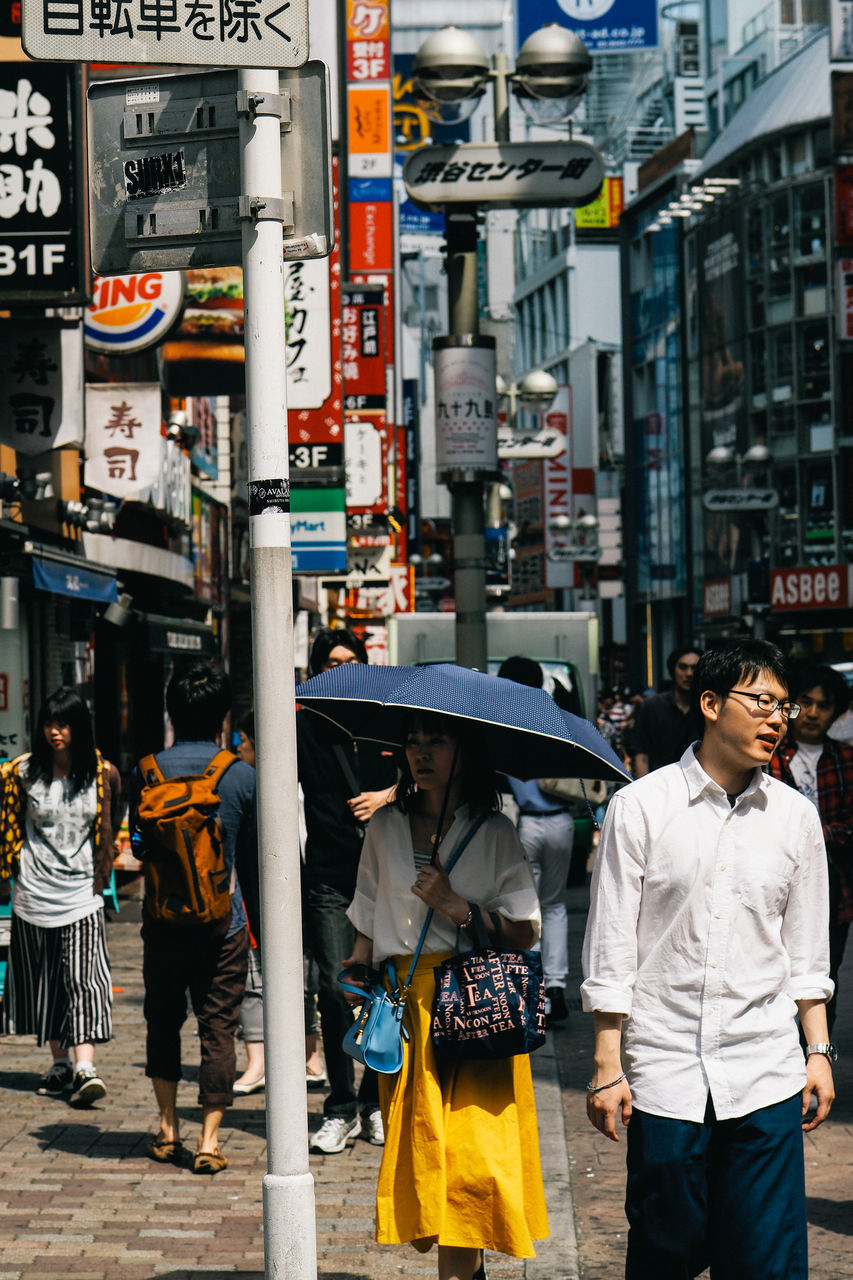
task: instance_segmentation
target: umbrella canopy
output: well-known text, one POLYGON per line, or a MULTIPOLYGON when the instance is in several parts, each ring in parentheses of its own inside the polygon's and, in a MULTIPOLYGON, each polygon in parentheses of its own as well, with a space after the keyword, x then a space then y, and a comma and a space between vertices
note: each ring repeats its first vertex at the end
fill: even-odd
POLYGON ((353 737, 401 745, 412 710, 430 711, 481 724, 495 770, 522 779, 541 777, 584 777, 625 782, 631 780, 618 757, 592 724, 559 708, 545 691, 451 664, 404 667, 346 664, 311 678, 297 688, 297 702, 332 721, 353 737))

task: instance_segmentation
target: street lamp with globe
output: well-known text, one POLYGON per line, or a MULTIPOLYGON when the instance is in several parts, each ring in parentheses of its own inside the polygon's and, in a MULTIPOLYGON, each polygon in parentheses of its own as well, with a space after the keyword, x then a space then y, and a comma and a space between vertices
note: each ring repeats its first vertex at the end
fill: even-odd
MULTIPOLYGON (((469 204, 466 190, 454 201, 446 183, 438 194, 431 194, 415 151, 403 171, 408 194, 418 203, 445 209, 449 336, 434 341, 437 416, 460 403, 475 403, 466 393, 477 389, 477 412, 489 406, 480 424, 483 444, 481 455, 473 464, 452 451, 438 450, 441 476, 451 489, 456 613, 456 661, 461 665, 486 669, 486 577, 484 483, 498 480, 494 338, 479 335, 477 232, 479 210, 482 204, 514 208, 587 203, 596 197, 604 170, 601 156, 585 143, 553 142, 534 144, 560 163, 547 168, 567 172, 570 166, 567 148, 583 152, 576 161, 581 183, 573 193, 547 191, 545 160, 533 193, 509 195, 496 184, 477 183, 469 204), (454 390, 447 399, 441 393, 446 385, 454 390)), ((520 49, 514 72, 504 52, 490 58, 473 34, 451 24, 434 32, 420 45, 413 62, 413 92, 430 119, 453 124, 470 116, 492 83, 495 142, 476 149, 490 157, 479 161, 488 168, 515 170, 506 157, 515 145, 510 140, 509 92, 511 88, 525 113, 540 125, 567 122, 586 91, 593 60, 580 37, 557 24, 549 24, 529 36, 520 49)), ((444 425, 443 444, 453 440, 451 427, 444 425)))

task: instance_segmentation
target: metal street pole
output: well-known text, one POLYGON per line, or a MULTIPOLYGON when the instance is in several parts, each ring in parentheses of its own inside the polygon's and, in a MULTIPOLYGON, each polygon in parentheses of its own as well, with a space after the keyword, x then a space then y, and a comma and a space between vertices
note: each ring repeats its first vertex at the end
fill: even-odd
POLYGON ((294 682, 292 576, 285 353, 281 149, 278 71, 241 69, 239 76, 246 389, 249 436, 249 490, 255 714, 257 749, 257 804, 262 923, 268 1167, 263 1186, 266 1280, 317 1280, 314 1188, 308 1160, 307 1107, 302 1034, 294 1035, 293 1011, 302 1009, 303 992, 294 682))
MULTIPOLYGON (((454 571, 456 662, 460 665, 487 671, 484 486, 482 478, 462 472, 451 480, 454 571)), ((446 261, 448 280, 448 324, 450 337, 458 339, 479 333, 479 312, 477 282, 477 209, 465 206, 446 214, 446 261)))

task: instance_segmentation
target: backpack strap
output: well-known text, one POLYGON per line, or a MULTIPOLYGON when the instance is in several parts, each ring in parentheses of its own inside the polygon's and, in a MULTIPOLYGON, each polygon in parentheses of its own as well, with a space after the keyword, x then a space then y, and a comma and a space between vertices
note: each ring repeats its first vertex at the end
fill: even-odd
POLYGON ((166 780, 157 763, 155 755, 152 753, 142 758, 139 762, 138 766, 144 780, 145 786, 153 786, 166 780))
POLYGON ((210 782, 212 791, 216 791, 221 778, 226 771, 238 758, 235 754, 226 749, 222 749, 212 758, 201 776, 210 782))

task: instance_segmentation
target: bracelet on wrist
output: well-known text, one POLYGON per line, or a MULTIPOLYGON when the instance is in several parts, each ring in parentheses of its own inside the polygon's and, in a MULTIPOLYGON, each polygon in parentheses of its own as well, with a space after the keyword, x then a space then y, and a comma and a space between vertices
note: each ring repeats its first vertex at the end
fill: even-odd
POLYGON ((591 1081, 587 1083, 586 1090, 588 1095, 593 1095, 613 1087, 626 1079, 626 1073, 622 1073, 619 1077, 612 1081, 602 1085, 594 1086, 591 1081))
POLYGON ((470 930, 474 922, 474 905, 469 903, 466 917, 458 926, 459 930, 470 930))

